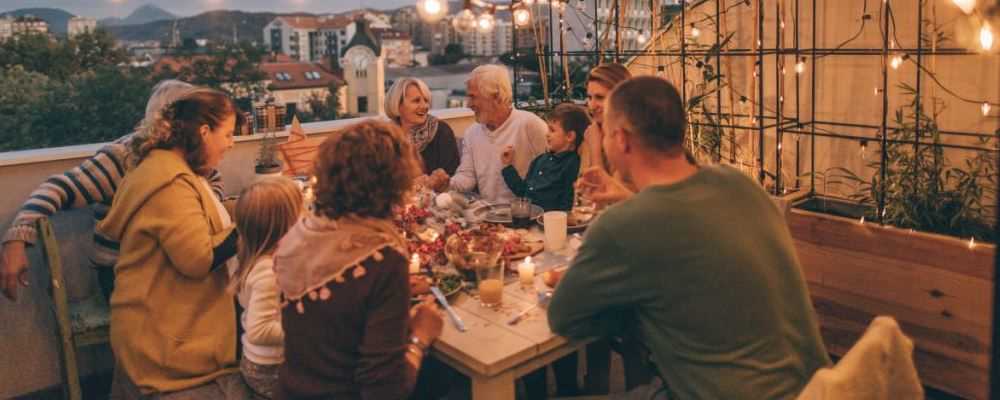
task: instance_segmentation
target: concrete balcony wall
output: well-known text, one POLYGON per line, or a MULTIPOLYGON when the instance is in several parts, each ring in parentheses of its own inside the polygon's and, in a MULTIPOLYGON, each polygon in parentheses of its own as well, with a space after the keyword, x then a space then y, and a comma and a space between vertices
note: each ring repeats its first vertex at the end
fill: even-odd
MULTIPOLYGON (((17 303, 0 298, 0 398, 8 398, 58 385, 62 382, 55 320, 47 287, 48 273, 41 265, 40 253, 35 249, 29 249, 29 288, 20 288, 17 303)), ((0 153, 0 185, 4 194, 0 197, 0 221, 6 230, 22 203, 37 186, 49 176, 60 173, 76 165, 95 153, 103 144, 86 145, 5 153, 0 153)), ((95 274, 89 265, 88 257, 93 227, 92 212, 88 209, 59 213, 54 219, 56 232, 65 269, 70 299, 82 299, 99 292, 95 274)), ((254 178, 253 165, 261 135, 237 137, 235 147, 228 152, 219 170, 223 175, 227 194, 236 194, 254 178)), ((113 362, 108 346, 93 346, 78 353, 78 362, 83 376, 110 370, 113 362)), ((469 109, 444 109, 431 112, 446 121, 459 136, 475 121, 469 109)), ((306 134, 311 137, 323 137, 360 119, 347 119, 303 124, 306 134)))

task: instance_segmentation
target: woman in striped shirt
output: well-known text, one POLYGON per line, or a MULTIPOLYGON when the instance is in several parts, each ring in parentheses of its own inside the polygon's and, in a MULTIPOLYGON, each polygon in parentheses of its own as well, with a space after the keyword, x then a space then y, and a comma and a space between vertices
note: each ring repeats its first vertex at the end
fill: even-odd
MULTIPOLYGON (((155 86, 146 107, 145 116, 137 131, 122 137, 98 150, 96 154, 62 174, 53 175, 32 192, 28 200, 22 205, 13 222, 2 238, 3 246, 0 256, 0 283, 5 296, 12 301, 17 301, 17 283, 27 286, 27 260, 24 247, 34 244, 38 237, 34 223, 41 217, 50 217, 59 211, 92 206, 96 222, 103 219, 123 178, 137 164, 136 149, 148 139, 148 129, 144 129, 144 122, 152 120, 163 108, 196 87, 177 80, 165 80, 155 86)), ((114 284, 113 267, 118 257, 119 244, 95 233, 91 260, 97 271, 101 288, 105 298, 109 298, 114 284)), ((218 171, 213 171, 209 178, 214 193, 221 198, 223 194, 222 181, 218 171)))

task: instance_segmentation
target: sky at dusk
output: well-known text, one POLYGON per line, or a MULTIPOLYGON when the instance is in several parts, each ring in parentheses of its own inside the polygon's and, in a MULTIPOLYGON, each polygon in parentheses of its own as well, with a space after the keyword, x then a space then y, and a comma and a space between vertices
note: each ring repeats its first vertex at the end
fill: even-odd
POLYGON ((0 0, 0 12, 24 8, 46 7, 59 8, 78 15, 99 18, 112 17, 124 17, 143 4, 153 4, 176 15, 189 16, 211 10, 224 9, 250 11, 290 12, 299 11, 316 13, 339 12, 364 6, 378 9, 395 8, 400 6, 414 4, 416 0, 0 0))

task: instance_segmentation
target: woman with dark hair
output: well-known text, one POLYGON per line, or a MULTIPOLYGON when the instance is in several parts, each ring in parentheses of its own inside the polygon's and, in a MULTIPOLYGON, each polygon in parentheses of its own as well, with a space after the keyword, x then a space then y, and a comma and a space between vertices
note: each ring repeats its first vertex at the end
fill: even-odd
POLYGON ((96 227, 101 234, 121 244, 119 260, 115 267, 117 287, 111 297, 111 344, 116 362, 116 375, 112 397, 129 399, 150 396, 182 396, 186 399, 242 398, 246 393, 237 369, 235 348, 236 332, 233 298, 226 290, 229 277, 224 265, 236 252, 237 237, 230 217, 206 180, 207 174, 219 165, 224 154, 233 144, 232 136, 237 122, 236 108, 227 96, 215 90, 197 89, 168 105, 152 122, 148 139, 135 148, 139 163, 127 176, 116 194, 108 216, 96 227))
POLYGON ((442 331, 442 319, 433 303, 422 303, 411 310, 408 267, 409 254, 404 240, 391 220, 393 208, 401 205, 421 169, 415 150, 399 128, 392 124, 369 120, 349 127, 323 141, 317 157, 314 213, 299 221, 281 241, 274 260, 278 286, 285 300, 281 315, 285 338, 285 363, 281 366, 275 395, 276 399, 403 399, 411 394, 426 350, 442 331))

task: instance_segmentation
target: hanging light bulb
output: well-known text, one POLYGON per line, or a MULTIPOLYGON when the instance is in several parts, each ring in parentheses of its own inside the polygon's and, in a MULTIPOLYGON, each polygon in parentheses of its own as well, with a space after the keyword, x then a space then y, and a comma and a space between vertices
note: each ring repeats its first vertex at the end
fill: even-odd
POLYGON ((564 11, 565 7, 565 2, 563 1, 557 0, 553 0, 552 4, 555 9, 559 12, 561 13, 564 11))
POLYGON ((429 23, 433 23, 438 21, 447 14, 448 5, 447 1, 437 0, 418 0, 417 7, 418 15, 425 21, 429 23))
POLYGON ((536 1, 532 0, 522 0, 522 3, 527 6, 531 6, 536 1))
POLYGON ((902 57, 898 55, 895 56, 891 58, 890 64, 891 68, 895 70, 896 69, 900 66, 903 61, 902 57))
POLYGON ((690 34, 692 38, 698 38, 700 35, 700 30, 693 24, 692 23, 690 34))
POLYGON ((452 22, 455 30, 461 33, 469 33, 476 29, 477 25, 477 21, 476 17, 471 10, 465 9, 457 14, 452 22))
POLYGON ((956 6, 960 8, 963 13, 967 14, 971 14, 974 9, 976 4, 976 0, 953 0, 953 2, 956 6))
POLYGON ((983 116, 988 116, 989 113, 991 109, 991 105, 987 102, 984 101, 981 106, 981 109, 983 116))
POLYGON ((644 32, 645 31, 640 31, 637 37, 636 38, 637 43, 641 44, 645 44, 647 40, 647 38, 644 32))
POLYGON ((492 31, 494 27, 495 23, 494 16, 490 13, 487 12, 480 15, 476 21, 476 28, 479 32, 483 33, 487 33, 492 31))
POLYGON ((803 58, 803 59, 797 62, 795 66, 795 72, 798 74, 802 74, 804 71, 805 66, 804 62, 805 58, 803 58))
POLYGON ((530 23, 531 19, 531 15, 528 9, 523 7, 519 7, 513 11, 513 19, 515 24, 519 27, 525 27, 530 23))
POLYGON ((981 28, 979 37, 981 46, 984 51, 990 51, 993 45, 994 37, 993 33, 989 24, 984 22, 983 26, 981 28))

